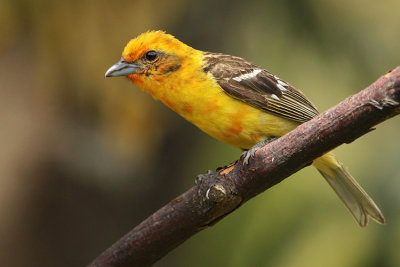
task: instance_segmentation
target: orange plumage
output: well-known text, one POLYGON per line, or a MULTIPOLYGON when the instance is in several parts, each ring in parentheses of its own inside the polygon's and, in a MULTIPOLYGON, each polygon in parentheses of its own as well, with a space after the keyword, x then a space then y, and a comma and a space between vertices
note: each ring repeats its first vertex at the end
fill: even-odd
MULTIPOLYGON (((205 132, 217 139, 241 149, 248 150, 256 144, 271 137, 279 137, 292 130, 300 124, 318 115, 316 108, 303 94, 288 83, 265 70, 241 58, 222 54, 199 51, 181 42, 172 36, 161 31, 150 31, 142 34, 128 43, 122 54, 122 59, 107 71, 106 76, 126 76, 143 91, 147 92, 205 132)), ((367 226, 369 216, 384 224, 384 217, 376 205, 332 153, 328 153, 312 163, 332 187, 361 226, 367 226)))

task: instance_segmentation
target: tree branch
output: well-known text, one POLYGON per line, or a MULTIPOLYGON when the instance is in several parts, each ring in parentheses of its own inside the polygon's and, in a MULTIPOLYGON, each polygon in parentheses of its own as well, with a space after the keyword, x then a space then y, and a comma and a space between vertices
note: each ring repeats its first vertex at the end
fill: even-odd
POLYGON ((308 165, 315 159, 327 152, 344 143, 349 143, 372 130, 375 125, 400 113, 400 66, 387 73, 367 88, 357 94, 350 97, 312 120, 301 125, 291 132, 264 147, 256 152, 254 158, 245 167, 241 159, 230 165, 197 177, 195 186, 173 200, 145 220, 96 258, 89 266, 147 266, 152 264, 190 237, 196 233, 215 223, 254 196, 266 190, 302 168, 308 165))

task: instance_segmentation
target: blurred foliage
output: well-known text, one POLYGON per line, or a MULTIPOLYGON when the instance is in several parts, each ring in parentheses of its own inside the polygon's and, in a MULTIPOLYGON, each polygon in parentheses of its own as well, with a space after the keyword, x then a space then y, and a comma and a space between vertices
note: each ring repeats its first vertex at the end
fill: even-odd
MULTIPOLYGON (((119 1, 91 0, 51 1, 1 0, 0 5, 0 225, 0 261, 2 266, 83 266, 135 225, 173 197, 190 187, 196 175, 231 162, 239 156, 239 151, 210 138, 123 79, 103 79, 104 72, 118 59, 126 42, 140 33, 152 29, 163 29, 197 49, 233 54, 244 57, 289 81, 307 94, 320 109, 324 110, 370 84, 386 71, 399 65, 400 22, 398 15, 399 1, 290 0, 278 1, 191 1, 175 0, 119 1)), ((398 167, 400 119, 395 117, 350 145, 340 147, 336 152, 383 210, 388 222, 384 227, 373 223, 366 229, 360 229, 314 169, 307 168, 251 201, 213 227, 195 236, 158 262, 158 266, 400 266, 400 226, 400 171, 398 167)))

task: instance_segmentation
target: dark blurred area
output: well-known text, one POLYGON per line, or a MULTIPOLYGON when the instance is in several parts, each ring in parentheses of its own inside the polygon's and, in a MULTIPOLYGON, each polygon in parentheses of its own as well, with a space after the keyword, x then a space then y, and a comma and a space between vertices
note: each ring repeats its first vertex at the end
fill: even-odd
MULTIPOLYGON (((120 58, 123 47, 130 39, 147 30, 163 29, 197 49, 241 56, 277 74, 300 89, 323 111, 367 86, 388 70, 400 64, 399 1, 291 1, 186 1, 180 0, 158 1, 51 1, 1 0, 0 8, 0 266, 84 266, 115 241, 161 206, 193 185, 196 175, 229 163, 240 156, 240 151, 212 139, 122 78, 104 79, 104 72, 120 58)), ((349 213, 315 170, 307 168, 251 201, 213 227, 195 236, 158 262, 158 266, 400 266, 400 220, 399 117, 378 125, 377 130, 337 150, 338 155, 381 208, 388 222, 383 227, 373 222, 365 229, 360 229, 349 213)))

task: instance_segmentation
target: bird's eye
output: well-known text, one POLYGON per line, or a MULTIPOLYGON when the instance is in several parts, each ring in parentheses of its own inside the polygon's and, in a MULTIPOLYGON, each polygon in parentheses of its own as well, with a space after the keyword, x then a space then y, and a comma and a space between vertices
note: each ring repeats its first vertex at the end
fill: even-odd
POLYGON ((158 57, 158 53, 156 51, 152 50, 150 51, 148 51, 145 55, 145 59, 150 62, 154 62, 158 57))

